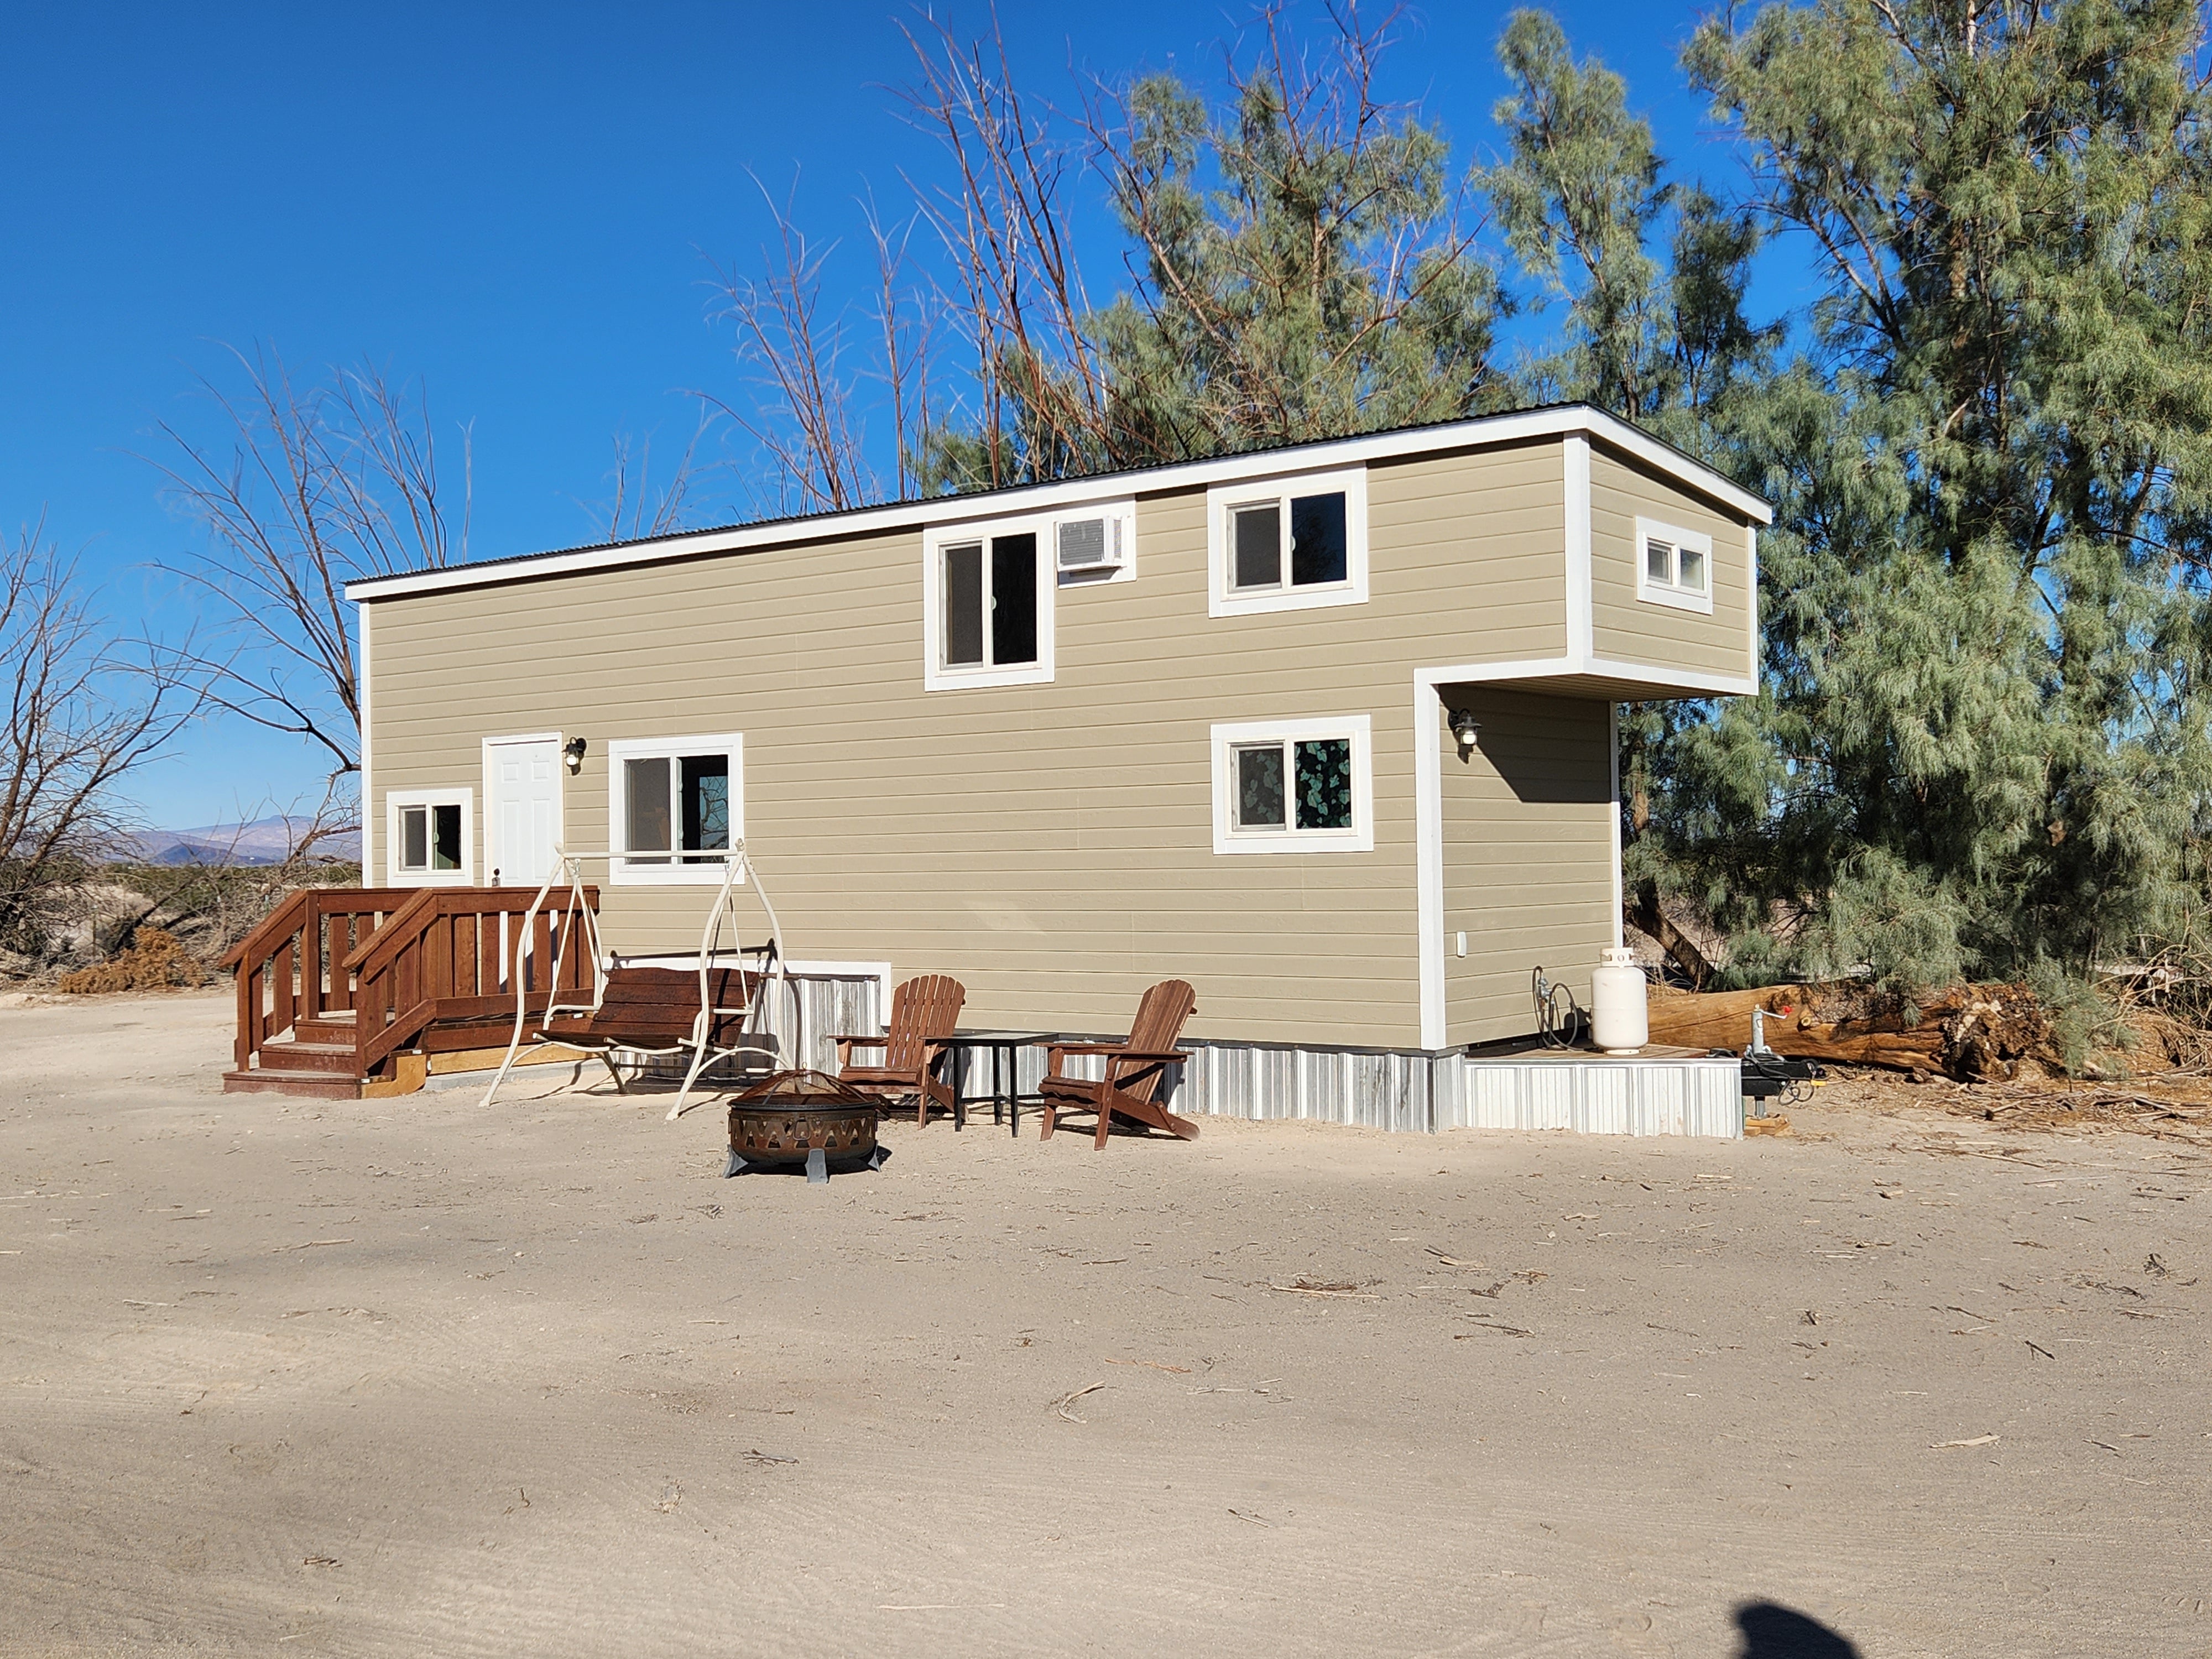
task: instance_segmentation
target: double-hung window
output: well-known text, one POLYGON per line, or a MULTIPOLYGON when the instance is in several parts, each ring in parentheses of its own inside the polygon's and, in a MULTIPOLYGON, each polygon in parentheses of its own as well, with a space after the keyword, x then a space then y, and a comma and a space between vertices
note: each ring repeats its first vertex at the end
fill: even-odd
POLYGON ((1711 540, 1710 535, 1639 518, 1635 521, 1638 567, 1638 597, 1645 602, 1710 614, 1713 607, 1711 540))
POLYGON ((462 790, 393 792, 387 793, 386 859, 390 885, 467 885, 472 881, 472 791, 462 790))
POLYGON ((1208 491, 1209 516, 1210 612, 1215 616, 1358 603, 1367 595, 1367 543, 1365 469, 1356 469, 1215 487, 1208 491))
POLYGON ((742 836, 742 738, 736 733, 684 738, 615 740, 609 744, 610 822, 614 849, 613 874, 617 882, 638 884, 720 884, 729 852, 742 836))
POLYGON ((1220 854, 1372 850, 1371 731, 1368 715, 1218 724, 1212 728, 1215 851, 1220 854))

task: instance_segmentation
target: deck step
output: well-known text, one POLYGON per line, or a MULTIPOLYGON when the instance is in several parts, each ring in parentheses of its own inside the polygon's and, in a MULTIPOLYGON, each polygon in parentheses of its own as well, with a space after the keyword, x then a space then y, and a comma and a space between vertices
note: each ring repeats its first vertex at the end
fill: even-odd
POLYGON ((295 1041, 264 1043, 259 1054, 266 1068, 296 1073, 338 1073, 350 1079, 356 1078, 356 1048, 350 1041, 342 1043, 295 1041))
POLYGON ((355 1039, 355 1024, 351 1011, 333 1011, 313 1016, 302 1017, 296 1022, 292 1040, 307 1043, 351 1045, 355 1039))
POLYGON ((225 1073, 224 1092, 268 1092, 315 1098, 359 1099, 361 1085, 356 1078, 327 1073, 259 1068, 225 1073))

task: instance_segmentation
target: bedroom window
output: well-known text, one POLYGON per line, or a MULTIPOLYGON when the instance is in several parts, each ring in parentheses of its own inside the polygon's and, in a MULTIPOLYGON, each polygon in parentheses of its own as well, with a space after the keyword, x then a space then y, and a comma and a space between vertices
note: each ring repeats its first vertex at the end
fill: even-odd
POLYGON ((609 744, 610 824, 615 844, 614 875, 617 881, 643 884, 720 884, 727 853, 742 836, 742 738, 735 733, 708 737, 653 740, 617 740, 609 744))
POLYGON ((1366 500, 1364 469, 1215 488, 1208 491, 1210 515, 1211 614, 1217 616, 1363 602, 1367 592, 1366 500))
POLYGON ((1216 725, 1212 729, 1215 850, 1218 853, 1365 851, 1372 848, 1370 721, 1364 716, 1216 725))
POLYGON ((387 872, 391 885, 465 885, 471 884, 471 791, 462 791, 393 792, 387 794, 387 872))
POLYGON ((1054 520, 1048 517, 931 529, 924 536, 924 678, 927 690, 1048 683, 1053 678, 1053 632, 1056 552, 1054 520))
POLYGON ((1713 610, 1711 539, 1709 535, 1639 518, 1635 522, 1638 568, 1638 598, 1644 602, 1708 613, 1713 610))

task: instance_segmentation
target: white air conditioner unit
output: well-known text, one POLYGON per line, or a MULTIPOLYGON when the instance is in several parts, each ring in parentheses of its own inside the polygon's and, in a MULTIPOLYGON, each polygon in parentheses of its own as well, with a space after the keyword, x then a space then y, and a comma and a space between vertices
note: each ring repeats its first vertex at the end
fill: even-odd
POLYGON ((1124 567, 1123 521, 1118 515, 1107 515, 1063 520, 1057 526, 1057 568, 1061 580, 1112 576, 1124 567))

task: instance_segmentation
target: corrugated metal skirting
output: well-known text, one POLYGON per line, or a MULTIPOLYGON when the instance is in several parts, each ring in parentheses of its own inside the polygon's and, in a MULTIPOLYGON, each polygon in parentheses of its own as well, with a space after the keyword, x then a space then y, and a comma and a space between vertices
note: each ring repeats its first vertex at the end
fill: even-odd
MULTIPOLYGON (((1165 1103, 1184 1115, 1349 1124, 1395 1131, 1431 1132, 1454 1128, 1556 1129, 1589 1133, 1741 1138, 1742 1120, 1741 1066, 1733 1058, 1468 1057, 1458 1054, 1352 1051, 1237 1043, 1185 1042, 1191 1064, 1170 1068, 1165 1103)), ((772 999, 766 1019, 775 1063, 784 1064, 802 1020, 805 1052, 799 1062, 834 1073, 837 1061, 834 1035, 881 1030, 872 979, 809 975, 791 980, 791 994, 772 999)), ((986 1051, 963 1054, 961 1091, 971 1097, 990 1091, 992 1061, 986 1051)), ((1042 1048, 1015 1050, 1016 1087, 1033 1095, 1047 1060, 1042 1048)), ((1073 1073, 1096 1078, 1103 1062, 1095 1056, 1074 1056, 1069 1061, 1073 1073)), ((682 1063, 661 1060, 652 1070, 681 1073, 682 1063)), ((740 1069, 757 1071, 770 1062, 765 1054, 740 1069)), ((715 1074, 727 1079, 739 1067, 731 1061, 715 1074)))
POLYGON ((1581 1133, 1741 1138, 1742 1120, 1741 1071, 1735 1059, 1579 1057, 1474 1059, 1460 1054, 1352 1052, 1237 1044, 1185 1042, 1194 1056, 1172 1103, 1185 1115, 1346 1123, 1395 1130, 1433 1131, 1455 1128, 1562 1129, 1581 1133))

